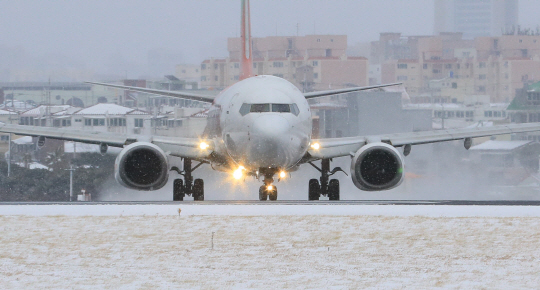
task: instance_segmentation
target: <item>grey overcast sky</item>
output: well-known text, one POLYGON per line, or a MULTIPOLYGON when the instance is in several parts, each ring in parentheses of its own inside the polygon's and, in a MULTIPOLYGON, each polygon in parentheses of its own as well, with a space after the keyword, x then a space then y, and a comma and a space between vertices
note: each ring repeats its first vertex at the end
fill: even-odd
MULTIPOLYGON (((199 63, 205 58, 226 56, 226 38, 239 35, 240 15, 240 1, 180 0, 162 0, 158 1, 140 0, 116 0, 112 1, 96 0, 58 0, 38 1, 23 0, 11 1, 0 1, 0 72, 19 68, 54 69, 68 68, 90 70, 102 75, 113 75, 134 77, 147 76, 157 76, 173 72, 175 63, 199 63)), ((252 22, 252 34, 259 37, 273 35, 296 35, 298 23, 300 35, 311 34, 347 34, 350 44, 377 40, 379 32, 401 32, 406 35, 422 35, 431 34, 433 30, 433 0, 336 0, 332 1, 312 0, 280 1, 272 0, 255 0, 251 2, 252 22)), ((537 13, 540 9, 540 0, 519 0, 519 22, 524 27, 537 27, 540 23, 537 13)))

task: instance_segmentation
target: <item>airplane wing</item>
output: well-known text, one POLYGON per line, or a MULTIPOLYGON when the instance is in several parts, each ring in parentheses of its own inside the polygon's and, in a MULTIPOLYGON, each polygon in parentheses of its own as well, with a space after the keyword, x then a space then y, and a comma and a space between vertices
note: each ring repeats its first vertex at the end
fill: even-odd
MULTIPOLYGON (((183 92, 160 90, 145 88, 128 86, 109 84, 105 83, 91 82, 85 82, 85 83, 97 85, 122 89, 133 91, 165 96, 198 101, 203 102, 212 103, 215 98, 199 94, 183 92)), ((392 86, 400 85, 403 83, 392 83, 390 84, 378 85, 370 86, 341 89, 322 91, 312 92, 304 94, 305 98, 309 99, 340 94, 359 91, 381 88, 392 86)))
POLYGON ((197 94, 184 92, 171 91, 163 90, 159 90, 146 88, 117 85, 104 83, 92 82, 85 82, 85 83, 97 85, 122 89, 133 91, 165 96, 171 97, 191 100, 209 103, 213 103, 214 99, 213 97, 207 96, 201 94, 197 94))
POLYGON ((334 158, 343 156, 352 155, 365 144, 375 142, 384 142, 396 147, 407 145, 415 145, 479 137, 540 131, 540 123, 527 123, 525 124, 514 124, 486 127, 450 129, 431 131, 412 132, 380 135, 339 138, 321 139, 312 141, 312 145, 318 143, 320 148, 315 150, 312 146, 308 152, 312 159, 334 158))
POLYGON ((372 86, 358 87, 342 89, 331 90, 323 91, 312 92, 308 93, 304 93, 305 98, 308 99, 321 97, 334 95, 352 92, 367 90, 381 88, 392 86, 400 85, 403 83, 389 83, 391 84, 376 85, 372 86))
POLYGON ((207 159, 213 151, 214 146, 213 142, 209 140, 204 140, 210 147, 206 150, 201 150, 199 147, 202 140, 195 138, 187 138, 160 136, 128 135, 123 135, 115 133, 105 132, 83 131, 78 131, 59 128, 47 127, 41 127, 22 125, 12 125, 0 123, 0 132, 9 133, 26 136, 43 137, 53 139, 73 141, 94 144, 106 144, 110 146, 123 148, 125 146, 139 141, 148 142, 155 144, 161 148, 168 154, 173 156, 198 159, 207 159))

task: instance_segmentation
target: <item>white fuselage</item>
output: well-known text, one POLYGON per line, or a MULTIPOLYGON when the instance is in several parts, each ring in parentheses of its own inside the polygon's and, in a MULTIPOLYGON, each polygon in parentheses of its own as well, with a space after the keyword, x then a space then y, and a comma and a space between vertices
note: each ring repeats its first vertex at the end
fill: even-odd
POLYGON ((218 154, 227 158, 238 166, 244 166, 249 172, 254 172, 260 168, 271 168, 287 170, 295 166, 307 151, 311 141, 312 119, 308 102, 298 88, 286 80, 275 76, 262 75, 248 78, 237 83, 224 90, 215 100, 209 112, 208 123, 205 134, 217 141, 215 150, 218 154))

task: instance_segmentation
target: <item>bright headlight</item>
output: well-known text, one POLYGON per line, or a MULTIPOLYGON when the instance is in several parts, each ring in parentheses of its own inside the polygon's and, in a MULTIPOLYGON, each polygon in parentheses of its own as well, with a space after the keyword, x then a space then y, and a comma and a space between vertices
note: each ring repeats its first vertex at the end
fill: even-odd
POLYGON ((201 142, 200 145, 200 149, 204 150, 210 147, 210 146, 209 144, 205 142, 201 142))
POLYGON ((243 170, 244 170, 246 169, 242 166, 241 166, 233 172, 233 177, 238 180, 242 178, 243 174, 243 170))
POLYGON ((318 143, 313 143, 312 145, 311 143, 311 148, 315 150, 321 149, 320 148, 320 144, 318 143))

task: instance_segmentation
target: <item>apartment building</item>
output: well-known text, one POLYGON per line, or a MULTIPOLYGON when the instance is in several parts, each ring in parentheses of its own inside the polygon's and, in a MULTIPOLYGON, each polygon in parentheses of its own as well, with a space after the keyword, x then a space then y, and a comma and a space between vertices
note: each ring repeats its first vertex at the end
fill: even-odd
POLYGON ((505 35, 500 37, 480 37, 476 39, 472 47, 463 47, 463 43, 459 45, 447 46, 440 36, 422 39, 422 45, 418 46, 418 57, 411 59, 388 60, 381 64, 381 79, 383 83, 399 81, 403 82, 414 103, 438 100, 442 102, 462 102, 465 95, 489 95, 492 102, 510 102, 518 89, 522 89, 525 82, 536 81, 540 80, 540 35, 505 35))
POLYGON ((456 50, 474 47, 474 40, 465 40, 462 33, 453 33, 443 32, 434 36, 404 36, 400 33, 380 33, 379 40, 371 42, 371 52, 369 60, 371 64, 381 64, 387 61, 405 59, 417 59, 421 58, 426 59, 443 59, 453 58, 456 50))
MULTIPOLYGON (((295 37, 283 37, 279 36, 259 38, 253 38, 254 74, 259 75, 272 75, 284 78, 291 82, 304 91, 322 90, 332 88, 343 88, 353 86, 363 86, 368 84, 368 60, 363 57, 351 57, 346 55, 347 35, 308 35, 295 37)), ((228 43, 229 57, 224 59, 208 59, 203 61, 201 65, 201 88, 223 88, 233 84, 239 80, 240 68, 239 58, 240 54, 240 38, 229 38, 228 43)))
POLYGON ((470 39, 482 36, 496 36, 501 35, 503 31, 510 29, 518 24, 518 0, 435 0, 434 11, 435 18, 434 29, 435 34, 442 32, 462 32, 466 38, 470 39))

